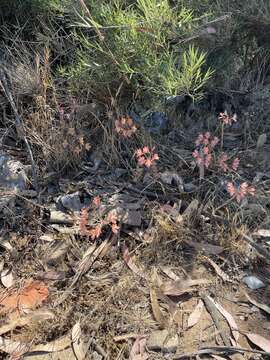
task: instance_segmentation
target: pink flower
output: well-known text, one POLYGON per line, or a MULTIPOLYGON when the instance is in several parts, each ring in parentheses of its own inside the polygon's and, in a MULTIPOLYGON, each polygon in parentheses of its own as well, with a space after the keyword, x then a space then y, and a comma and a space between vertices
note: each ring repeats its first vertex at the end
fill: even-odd
POLYGON ((254 187, 253 186, 249 186, 247 182, 244 182, 237 187, 231 182, 228 182, 227 185, 227 190, 232 198, 235 198, 238 203, 239 203, 248 195, 255 196, 256 191, 254 187))
POLYGON ((232 125, 233 122, 237 122, 237 115, 235 114, 231 115, 233 116, 228 115, 227 111, 225 109, 224 113, 220 113, 218 118, 226 125, 232 125))
POLYGON ((132 118, 128 117, 123 117, 115 121, 115 130, 117 133, 125 138, 130 138, 137 130, 137 129, 133 122, 132 118))
POLYGON ((235 158, 232 163, 232 169, 235 171, 237 171, 238 167, 239 167, 240 161, 238 158, 235 158))
MULTIPOLYGON (((145 154, 150 153, 149 147, 148 146, 144 146, 146 147, 143 147, 142 152, 145 154)), ((153 148, 153 150, 154 150, 154 149, 153 148)))
POLYGON ((219 160, 219 164, 220 168, 224 171, 222 172, 227 172, 229 169, 229 167, 227 163, 228 157, 228 155, 224 153, 223 153, 220 158, 219 160))
POLYGON ((209 167, 212 161, 212 155, 211 154, 207 154, 204 160, 204 164, 206 168, 210 168, 209 167))
POLYGON ((211 142, 211 147, 213 148, 217 145, 219 141, 218 137, 214 137, 212 141, 211 142))
POLYGON ((154 146, 151 150, 148 146, 146 146, 141 149, 136 150, 135 155, 137 159, 137 164, 138 162, 139 166, 144 166, 148 168, 149 168, 155 165, 156 161, 160 159, 159 158, 158 154, 154 152, 155 150, 154 146))
POLYGON ((198 137, 195 142, 195 145, 198 146, 201 144, 202 144, 202 143, 204 139, 204 135, 203 134, 199 134, 198 137))

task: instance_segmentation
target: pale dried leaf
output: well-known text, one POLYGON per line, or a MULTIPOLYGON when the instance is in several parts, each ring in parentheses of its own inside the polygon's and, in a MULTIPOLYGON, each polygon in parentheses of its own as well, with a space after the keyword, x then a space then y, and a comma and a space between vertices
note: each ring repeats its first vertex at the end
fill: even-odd
POLYGON ((5 324, 0 327, 0 335, 11 331, 18 327, 22 327, 30 324, 39 322, 44 321, 49 319, 53 319, 55 315, 50 311, 48 310, 39 310, 22 317, 18 317, 16 316, 15 318, 10 320, 9 323, 5 324))
POLYGON ((222 270, 220 268, 214 261, 207 257, 204 257, 205 260, 213 267, 217 274, 223 281, 232 282, 232 281, 228 275, 222 270))
POLYGON ((263 147, 267 140, 267 135, 264 133, 262 134, 258 137, 257 142, 256 149, 258 150, 262 147, 263 147))
POLYGON ((187 218, 191 216, 193 214, 198 211, 199 205, 199 201, 196 199, 192 200, 191 202, 186 209, 183 214, 183 216, 187 218))
POLYGON ((165 282, 162 286, 161 289, 163 293, 163 294, 168 295, 175 296, 179 296, 185 293, 191 292, 196 290, 192 288, 195 286, 202 285, 211 283, 212 282, 206 279, 196 279, 194 280, 182 280, 165 282))
POLYGON ((134 262, 129 253, 129 251, 127 247, 124 249, 123 256, 124 260, 128 267, 137 275, 141 277, 146 279, 147 278, 143 271, 139 269, 137 265, 134 262))
POLYGON ((86 355, 90 345, 90 342, 86 343, 83 339, 83 337, 80 324, 78 321, 73 327, 72 330, 71 339, 72 337, 72 344, 75 355, 77 360, 84 360, 86 357, 86 355))
POLYGON ((270 315, 270 307, 265 304, 259 303, 255 300, 251 298, 250 297, 247 293, 248 292, 244 291, 245 296, 247 297, 248 301, 257 307, 263 310, 270 315))
POLYGON ((68 348, 61 351, 56 352, 38 353, 32 352, 34 353, 29 353, 23 357, 23 360, 77 360, 71 347, 68 347, 68 348))
POLYGON ((82 275, 88 272, 91 267, 98 257, 103 253, 104 249, 107 249, 108 244, 108 240, 105 240, 100 244, 98 248, 96 248, 96 244, 90 246, 84 255, 78 267, 79 273, 82 275))
POLYGON ((56 240, 50 245, 49 249, 46 249, 46 260, 47 264, 52 265, 56 265, 54 264, 58 263, 59 259, 63 258, 66 254, 68 252, 69 246, 67 242, 63 241, 56 240))
POLYGON ((5 268, 7 269, 2 270, 1 275, 1 281, 3 285, 7 288, 8 288, 12 287, 14 283, 14 279, 13 274, 11 269, 5 268))
POLYGON ((168 267, 163 266, 162 268, 161 266, 161 269, 164 273, 165 274, 171 279, 175 281, 177 281, 181 280, 179 276, 178 276, 168 267))
POLYGON ((32 348, 31 347, 31 352, 58 352, 63 350, 71 346, 71 339, 69 335, 67 335, 65 336, 60 338, 46 344, 43 344, 37 345, 32 348))
POLYGON ((270 229, 260 229, 258 230, 252 234, 255 236, 262 237, 270 237, 270 229))
POLYGON ((157 296, 156 291, 154 288, 150 288, 150 296, 152 309, 155 320, 162 326, 164 326, 164 318, 159 305, 157 296))
POLYGON ((190 315, 188 319, 188 325, 187 323, 188 328, 190 328, 197 324, 202 314, 204 308, 204 304, 202 300, 199 300, 199 301, 192 313, 190 315))
POLYGON ((238 327, 232 315, 219 304, 212 299, 213 298, 208 297, 208 298, 215 306, 220 313, 221 313, 228 323, 230 327, 235 340, 237 342, 239 338, 239 334, 238 327))
POLYGON ((251 333, 246 333, 247 338, 254 344, 263 350, 267 352, 270 352, 270 341, 262 336, 257 334, 251 333))
POLYGON ((28 348, 29 347, 25 344, 21 343, 17 341, 13 341, 9 339, 5 338, 1 336, 0 339, 0 350, 4 352, 13 356, 13 357, 21 355, 26 352, 27 352, 28 348))
POLYGON ((149 356, 145 351, 146 345, 146 339, 143 337, 137 337, 133 345, 129 356, 129 360, 146 360, 150 357, 149 356))

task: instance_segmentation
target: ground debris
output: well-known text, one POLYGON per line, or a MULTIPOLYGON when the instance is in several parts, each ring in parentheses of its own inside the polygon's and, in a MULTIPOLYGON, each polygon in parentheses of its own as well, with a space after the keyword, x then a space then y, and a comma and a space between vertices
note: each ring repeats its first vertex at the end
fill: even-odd
POLYGON ((179 340, 177 335, 171 335, 168 330, 164 329, 165 330, 156 331, 152 332, 149 337, 147 341, 147 347, 149 350, 156 351, 160 351, 164 353, 171 353, 176 352, 178 345, 179 340))

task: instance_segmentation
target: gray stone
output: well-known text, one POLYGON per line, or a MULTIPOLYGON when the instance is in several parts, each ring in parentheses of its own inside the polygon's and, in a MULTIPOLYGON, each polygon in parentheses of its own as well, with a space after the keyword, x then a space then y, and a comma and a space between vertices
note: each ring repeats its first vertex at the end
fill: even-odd
POLYGON ((26 190, 27 186, 27 177, 26 172, 24 166, 21 162, 14 159, 10 156, 6 154, 1 154, 0 157, 0 187, 3 188, 11 190, 17 190, 21 191, 26 190))
POLYGON ((262 288, 266 286, 260 279, 255 276, 247 276, 242 279, 243 283, 247 285, 250 289, 255 290, 262 288))
POLYGON ((64 195, 59 198, 59 202, 62 204, 65 209, 72 211, 80 211, 84 206, 84 205, 81 201, 79 192, 74 192, 76 193, 68 194, 64 195))
POLYGON ((162 330, 160 331, 154 331, 150 336, 147 342, 147 348, 152 351, 161 351, 166 353, 171 352, 176 352, 178 345, 178 337, 175 333, 175 335, 170 335, 168 331, 169 330, 162 330))
POLYGON ((99 354, 95 351, 95 352, 92 353, 91 359, 94 360, 102 360, 103 358, 103 356, 99 354))

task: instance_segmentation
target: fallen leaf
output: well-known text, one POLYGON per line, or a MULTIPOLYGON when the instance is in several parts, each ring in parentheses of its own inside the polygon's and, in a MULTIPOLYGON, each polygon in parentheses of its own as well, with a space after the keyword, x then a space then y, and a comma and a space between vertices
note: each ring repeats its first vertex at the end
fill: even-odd
POLYGON ((257 346, 263 350, 267 352, 270 352, 270 342, 269 340, 265 338, 260 335, 252 333, 245 333, 245 334, 250 341, 257 346))
POLYGON ((184 217, 188 218, 193 214, 194 214, 198 211, 199 205, 199 201, 196 199, 192 200, 191 202, 185 210, 183 214, 184 217))
POLYGON ((193 247, 197 250, 202 251, 208 254, 214 255, 218 255, 222 253, 224 251, 223 247, 206 243, 201 242, 199 243, 188 239, 184 239, 185 243, 193 247))
POLYGON ((30 352, 25 355, 24 354, 23 360, 69 360, 77 360, 74 354, 73 348, 69 347, 65 349, 57 352, 42 353, 34 352, 30 352))
POLYGON ((5 338, 1 336, 0 339, 0 350, 6 353, 11 355, 13 359, 19 358, 28 350, 29 346, 27 345, 17 341, 13 341, 9 339, 5 338))
POLYGON ((135 274, 140 276, 141 277, 146 279, 147 278, 145 274, 139 269, 130 256, 128 248, 127 247, 124 249, 123 256, 124 260, 127 265, 135 274))
POLYGON ((155 320, 163 327, 164 325, 165 320, 161 311, 158 301, 158 299, 156 291, 154 288, 150 288, 150 296, 152 309, 155 320))
POLYGON ((129 356, 129 360, 146 360, 150 357, 149 356, 145 351, 146 345, 146 339, 143 337, 137 337, 133 345, 129 356))
POLYGON ((48 310, 40 310, 38 311, 32 312, 29 314, 25 316, 21 317, 17 317, 17 316, 6 324, 2 325, 0 328, 0 335, 4 334, 13 330, 18 327, 22 327, 30 324, 39 322, 44 321, 48 319, 53 319, 54 317, 54 313, 48 310))
POLYGON ((79 264, 78 269, 78 274, 79 272, 81 276, 82 275, 89 271, 89 270, 95 261, 98 257, 102 258, 106 253, 110 247, 112 245, 107 241, 109 240, 104 240, 96 249, 96 244, 93 245, 89 247, 79 264))
POLYGON ((244 291, 245 296, 247 297, 248 301, 257 307, 263 310, 269 314, 270 316, 270 307, 264 304, 259 303, 255 300, 251 298, 250 297, 247 293, 248 292, 244 291))
POLYGON ((259 136, 257 140, 256 148, 257 152, 261 147, 263 147, 267 140, 267 135, 264 133, 260 135, 259 136))
POLYGON ((170 268, 164 266, 162 267, 161 268, 161 269, 164 273, 165 274, 171 279, 175 281, 178 281, 182 279, 174 273, 170 268))
POLYGON ((188 325, 187 323, 188 328, 190 328, 197 324, 202 314, 204 308, 204 304, 202 300, 199 300, 199 301, 192 313, 190 315, 188 319, 188 325))
POLYGON ((214 261, 207 257, 204 257, 205 260, 213 267, 217 274, 223 281, 232 282, 232 281, 228 275, 222 270, 220 268, 214 261))
POLYGON ((211 283, 212 282, 206 279, 196 279, 194 280, 184 280, 172 281, 166 282, 162 285, 161 290, 165 295, 175 296, 179 296, 185 293, 191 292, 195 290, 193 287, 198 285, 202 285, 211 283))
POLYGON ((37 345, 32 348, 31 347, 31 352, 50 352, 48 353, 54 352, 58 352, 63 350, 71 346, 71 339, 70 335, 67 335, 60 338, 46 344, 43 344, 37 345))
POLYGON ((80 324, 78 321, 73 327, 72 330, 71 339, 72 337, 72 346, 77 360, 84 360, 88 351, 90 344, 90 342, 86 343, 83 339, 83 337, 80 324))
POLYGON ((67 277, 67 273, 63 271, 61 271, 49 270, 45 272, 41 272, 37 273, 35 277, 40 280, 50 280, 52 281, 63 280, 67 277))
POLYGON ((237 342, 239 338, 239 334, 238 327, 232 315, 219 304, 212 299, 213 298, 208 297, 208 298, 215 306, 220 313, 221 313, 228 323, 230 327, 235 340, 237 342))
POLYGON ((59 262, 59 260, 65 256, 68 251, 69 246, 65 241, 61 241, 57 240, 50 244, 49 248, 46 248, 46 263, 49 265, 54 265, 59 262))
POLYGON ((21 311, 26 312, 30 309, 34 308, 42 304, 42 303, 47 297, 49 293, 47 286, 43 282, 32 280, 28 280, 25 284, 21 289, 14 290, 14 292, 9 294, 6 292, 2 292, 0 295, 0 314, 8 313, 16 310, 20 312, 21 311))
POLYGON ((258 230, 252 234, 255 236, 262 237, 270 237, 270 229, 260 229, 258 230))
POLYGON ((14 280, 13 274, 11 269, 5 268, 7 269, 3 269, 1 273, 1 280, 3 285, 7 288, 9 288, 13 286, 14 280))

